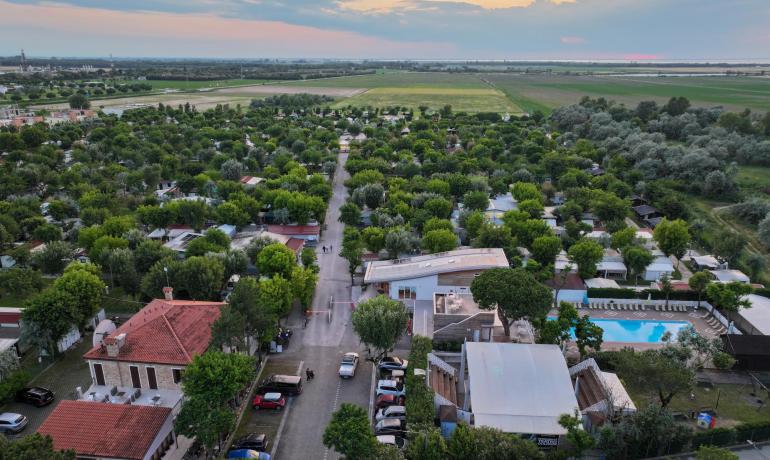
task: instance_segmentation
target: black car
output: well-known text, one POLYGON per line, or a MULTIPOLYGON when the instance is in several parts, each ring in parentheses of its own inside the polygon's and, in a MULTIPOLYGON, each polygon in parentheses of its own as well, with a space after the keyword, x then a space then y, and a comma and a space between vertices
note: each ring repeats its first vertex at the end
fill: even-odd
POLYGON ((256 393, 263 394, 273 392, 281 393, 285 395, 299 395, 302 391, 302 380, 300 376, 282 375, 272 375, 261 382, 256 393))
POLYGON ((244 436, 235 441, 232 447, 234 449, 249 449, 264 452, 267 450, 269 442, 266 434, 258 433, 251 433, 244 436))
POLYGON ((31 404, 37 407, 41 407, 51 403, 55 398, 54 392, 45 388, 39 387, 29 387, 21 390, 16 394, 17 401, 31 404))

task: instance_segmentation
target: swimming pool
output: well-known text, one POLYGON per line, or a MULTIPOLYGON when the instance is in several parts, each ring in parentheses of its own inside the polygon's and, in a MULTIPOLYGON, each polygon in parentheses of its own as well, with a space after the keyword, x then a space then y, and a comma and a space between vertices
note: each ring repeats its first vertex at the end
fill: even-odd
POLYGON ((603 329, 603 342, 610 342, 651 343, 662 343, 661 338, 665 332, 670 332, 674 338, 681 329, 691 325, 691 322, 683 321, 649 320, 617 319, 591 318, 591 321, 603 329))

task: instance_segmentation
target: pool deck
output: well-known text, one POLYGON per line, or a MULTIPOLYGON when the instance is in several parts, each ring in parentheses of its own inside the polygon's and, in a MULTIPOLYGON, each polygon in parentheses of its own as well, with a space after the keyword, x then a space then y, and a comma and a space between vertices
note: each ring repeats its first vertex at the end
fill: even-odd
MULTIPOLYGON (((604 319, 612 319, 619 320, 623 319, 632 320, 646 320, 653 321, 657 320, 668 321, 686 321, 691 323, 695 328, 698 333, 711 339, 719 336, 718 332, 705 322, 710 316, 707 310, 702 308, 698 310, 690 309, 687 313, 681 312, 667 312, 651 310, 639 311, 587 309, 583 308, 578 310, 580 316, 588 314, 591 318, 604 319)), ((629 347, 639 350, 656 349, 663 347, 664 343, 622 342, 602 342, 602 350, 617 350, 629 347)), ((549 314, 554 316, 558 315, 557 309, 552 309, 549 314)))

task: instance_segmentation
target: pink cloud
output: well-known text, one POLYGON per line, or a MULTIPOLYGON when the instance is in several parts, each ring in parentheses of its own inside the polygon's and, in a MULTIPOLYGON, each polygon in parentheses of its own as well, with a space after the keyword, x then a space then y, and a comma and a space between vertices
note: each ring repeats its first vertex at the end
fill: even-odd
POLYGON ((650 54, 630 53, 632 54, 627 54, 623 56, 623 60, 633 61, 654 60, 658 60, 663 59, 663 56, 654 54, 650 54))
POLYGON ((577 36, 564 36, 560 38, 561 43, 571 45, 575 45, 584 44, 588 42, 585 38, 577 36))
POLYGON ((39 43, 54 43, 32 53, 50 53, 49 48, 57 48, 59 54, 78 55, 106 55, 113 52, 117 55, 243 57, 299 57, 322 56, 353 58, 373 57, 378 58, 405 57, 453 57, 457 50, 452 44, 435 42, 386 40, 347 31, 329 30, 274 21, 247 20, 221 17, 213 13, 197 14, 183 14, 152 12, 130 12, 56 4, 21 5, 0 0, 0 28, 10 36, 26 35, 36 37, 39 43))

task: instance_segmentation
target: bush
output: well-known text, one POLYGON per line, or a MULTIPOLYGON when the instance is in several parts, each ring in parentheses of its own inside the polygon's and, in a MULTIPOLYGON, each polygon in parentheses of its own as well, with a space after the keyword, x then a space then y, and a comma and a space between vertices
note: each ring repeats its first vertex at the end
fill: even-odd
POLYGON ((746 423, 736 426, 734 429, 736 433, 736 440, 738 443, 742 443, 746 440, 751 440, 756 442, 770 440, 770 421, 765 421, 763 422, 758 422, 746 423))
POLYGON ((702 432, 696 432, 693 436, 691 442, 691 448, 694 450, 703 445, 709 445, 718 447, 731 445, 736 443, 736 430, 731 428, 716 428, 702 432))
POLYGON ((433 349, 438 351, 455 352, 460 352, 462 349, 462 342, 449 342, 433 341, 433 349))
MULTIPOLYGON (((591 288, 587 290, 589 298, 641 299, 647 299, 648 297, 654 300, 661 300, 665 299, 665 294, 660 290, 649 289, 638 292, 632 289, 620 288, 621 289, 607 288, 591 288)), ((690 291, 676 291, 669 294, 669 300, 693 301, 697 301, 698 297, 697 293, 690 291)))
POLYGON ((428 370, 428 362, 427 355, 432 349, 432 341, 428 338, 423 336, 415 335, 412 341, 412 348, 408 359, 409 363, 406 375, 406 396, 407 420, 411 430, 419 430, 423 426, 433 426, 435 417, 434 398, 434 393, 426 384, 425 378, 414 374, 414 369, 421 369, 428 370))
POLYGON ((15 398, 16 393, 25 387, 31 376, 25 371, 21 370, 12 374, 1 382, 0 383, 0 405, 4 404, 11 401, 15 398))

